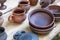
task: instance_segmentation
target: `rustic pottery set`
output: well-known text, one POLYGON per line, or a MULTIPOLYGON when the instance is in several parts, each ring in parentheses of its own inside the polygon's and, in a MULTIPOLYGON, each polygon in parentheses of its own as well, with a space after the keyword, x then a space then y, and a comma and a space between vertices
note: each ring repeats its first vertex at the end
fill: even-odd
MULTIPOLYGON (((60 20, 60 6, 56 5, 50 5, 49 7, 49 4, 53 4, 52 3, 56 1, 54 0, 41 0, 39 4, 42 6, 40 7, 42 8, 33 10, 29 13, 28 17, 30 28, 33 33, 28 32, 28 33, 24 31, 19 31, 14 34, 13 37, 15 40, 33 40, 31 39, 35 40, 39 40, 38 36, 36 35, 37 34, 47 34, 51 32, 53 28, 54 29, 56 26, 55 25, 55 21, 56 21, 60 20), (34 33, 35 33, 36 33, 35 35, 34 33)), ((31 6, 33 6, 37 5, 38 1, 39 0, 21 0, 18 5, 14 10, 13 8, 13 11, 11 15, 9 15, 8 20, 10 23, 14 23, 21 24, 24 20, 25 22, 26 17, 26 13, 29 11, 31 6)), ((5 31, 5 28, 1 27, 0 27, 0 40, 6 40, 7 39, 7 35, 5 31)), ((6 5, 3 4, 7 1, 5 0, 0 0, 0 5, 1 3, 0 10, 2 10, 6 9, 6 5)), ((3 16, 2 18, 3 13, 1 11, 0 14, 0 26, 3 26, 2 25, 4 21, 3 16)))

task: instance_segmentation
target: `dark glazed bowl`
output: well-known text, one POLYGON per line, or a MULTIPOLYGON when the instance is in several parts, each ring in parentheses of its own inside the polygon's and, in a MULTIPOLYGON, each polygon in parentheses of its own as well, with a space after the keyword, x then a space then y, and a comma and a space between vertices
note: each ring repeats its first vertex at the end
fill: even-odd
POLYGON ((50 5, 52 6, 48 6, 47 9, 52 12, 55 17, 55 18, 60 20, 60 6, 56 5, 50 5))
POLYGON ((1 27, 0 28, 0 40, 6 40, 7 39, 7 35, 5 31, 5 28, 1 27))
POLYGON ((54 0, 41 0, 40 2, 41 8, 44 8, 48 6, 48 5, 53 3, 54 2, 56 1, 54 0))
POLYGON ((36 9, 32 11, 31 11, 29 15, 29 23, 33 25, 33 27, 40 29, 46 29, 52 27, 55 21, 54 15, 51 15, 53 14, 49 11, 44 9, 36 9), (42 16, 41 17, 41 15, 42 15, 42 16), (32 19, 31 20, 31 18, 32 18, 32 19))

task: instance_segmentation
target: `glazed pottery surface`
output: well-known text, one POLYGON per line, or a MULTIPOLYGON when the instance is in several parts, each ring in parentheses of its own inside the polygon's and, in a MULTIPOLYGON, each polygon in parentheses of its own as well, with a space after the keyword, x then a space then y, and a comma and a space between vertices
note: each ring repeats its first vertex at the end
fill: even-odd
POLYGON ((47 9, 52 12, 52 13, 55 17, 56 21, 58 18, 60 21, 60 6, 56 5, 51 5, 46 8, 47 9))
POLYGON ((16 40, 33 40, 31 39, 35 40, 39 40, 37 35, 33 33, 22 31, 18 31, 14 34, 13 38, 16 40))
POLYGON ((26 18, 25 12, 27 12, 22 8, 16 8, 13 12, 13 14, 8 17, 8 20, 11 22, 18 23, 22 23, 26 18))
POLYGON ((39 0, 28 0, 30 1, 30 5, 33 6, 37 5, 38 1, 39 0))
POLYGON ((53 14, 52 16, 51 12, 48 11, 43 9, 36 9, 38 10, 33 10, 29 15, 29 22, 34 26, 32 27, 44 29, 47 28, 52 27, 53 23, 54 25, 54 19, 55 21, 53 14))
POLYGON ((26 0, 23 1, 20 1, 18 7, 22 7, 22 8, 26 9, 27 12, 30 8, 30 2, 26 0))
POLYGON ((7 35, 4 28, 2 27, 0 27, 0 40, 6 40, 7 39, 7 35))
POLYGON ((40 4, 42 8, 44 8, 48 6, 48 5, 53 3, 55 0, 40 0, 40 4))

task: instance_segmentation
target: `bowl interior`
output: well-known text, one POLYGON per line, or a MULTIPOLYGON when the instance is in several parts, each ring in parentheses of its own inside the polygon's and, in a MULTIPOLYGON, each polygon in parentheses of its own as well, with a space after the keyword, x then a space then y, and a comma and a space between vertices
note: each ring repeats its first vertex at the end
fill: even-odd
POLYGON ((54 18, 52 14, 48 12, 40 10, 37 11, 33 12, 32 12, 30 16, 30 23, 36 26, 36 27, 45 28, 50 24, 52 23, 54 18))

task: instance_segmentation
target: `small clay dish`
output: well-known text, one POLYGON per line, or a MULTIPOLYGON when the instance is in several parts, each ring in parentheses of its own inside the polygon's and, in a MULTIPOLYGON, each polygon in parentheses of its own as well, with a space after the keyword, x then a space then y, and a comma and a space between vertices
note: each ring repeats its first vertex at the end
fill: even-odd
POLYGON ((29 15, 29 21, 33 26, 34 27, 38 29, 45 29, 49 28, 53 26, 55 20, 54 15, 51 15, 53 14, 49 11, 44 9, 36 9, 32 11, 31 11, 29 15))

